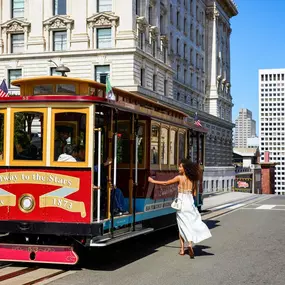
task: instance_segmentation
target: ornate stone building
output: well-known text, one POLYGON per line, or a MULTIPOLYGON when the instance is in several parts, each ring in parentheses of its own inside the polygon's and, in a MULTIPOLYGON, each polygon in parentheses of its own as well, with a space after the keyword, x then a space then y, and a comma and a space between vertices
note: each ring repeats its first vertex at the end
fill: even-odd
POLYGON ((71 69, 70 76, 93 79, 104 82, 109 73, 112 85, 156 99, 177 107, 192 115, 197 111, 202 124, 209 129, 206 141, 205 191, 227 190, 233 184, 234 172, 231 166, 232 148, 232 100, 230 92, 230 18, 237 15, 237 9, 232 0, 88 0, 84 1, 70 0, 0 0, 0 79, 7 78, 10 94, 18 94, 18 90, 10 85, 10 81, 16 78, 43 75, 54 75, 55 67, 51 60, 57 63, 62 62, 71 69))
POLYGON ((230 18, 238 14, 237 8, 233 0, 170 0, 169 26, 170 58, 172 69, 176 72, 173 78, 173 97, 180 106, 190 113, 198 112, 199 119, 209 131, 206 138, 206 166, 204 176, 204 189, 209 192, 223 189, 228 189, 233 185, 234 173, 232 165, 232 116, 232 100, 230 88, 230 36, 231 32, 230 23, 230 18))

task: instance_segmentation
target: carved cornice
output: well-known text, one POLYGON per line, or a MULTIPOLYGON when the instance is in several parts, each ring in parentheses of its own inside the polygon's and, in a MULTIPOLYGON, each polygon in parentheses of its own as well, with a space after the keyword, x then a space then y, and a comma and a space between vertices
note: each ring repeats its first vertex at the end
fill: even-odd
POLYGON ((218 1, 222 8, 228 16, 228 17, 232 17, 237 15, 238 13, 238 11, 236 3, 232 0, 218 0, 218 1))
POLYGON ((155 38, 158 36, 159 32, 159 30, 157 26, 150 26, 150 30, 149 28, 150 33, 154 39, 155 38))
POLYGON ((74 20, 67 16, 62 16, 56 15, 44 21, 43 24, 46 30, 58 30, 67 29, 71 29, 72 26, 74 22, 74 20))
POLYGON ((215 8, 207 8, 206 11, 206 16, 208 20, 213 20, 217 19, 216 20, 218 19, 220 15, 217 9, 215 8))
POLYGON ((87 19, 87 23, 89 24, 89 27, 103 27, 101 26, 107 27, 116 26, 118 25, 119 17, 114 15, 113 13, 102 12, 100 13, 93 15, 87 19))
POLYGON ((23 21, 19 19, 12 19, 2 24, 1 27, 3 30, 3 32, 10 33, 25 32, 29 29, 31 24, 28 22, 23 21))
POLYGON ((168 39, 167 35, 161 35, 160 38, 161 41, 164 46, 167 46, 168 44, 168 39))
POLYGON ((139 16, 141 17, 137 17, 136 21, 138 25, 138 29, 142 31, 145 31, 146 27, 147 27, 148 23, 145 17, 143 16, 139 16))
POLYGON ((150 0, 149 2, 150 6, 155 7, 156 3, 156 0, 150 0))

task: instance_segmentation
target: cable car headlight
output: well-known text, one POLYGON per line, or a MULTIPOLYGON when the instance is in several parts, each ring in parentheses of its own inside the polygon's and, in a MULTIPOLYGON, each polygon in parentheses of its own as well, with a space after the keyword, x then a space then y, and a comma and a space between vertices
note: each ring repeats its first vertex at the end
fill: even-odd
POLYGON ((35 200, 33 196, 29 194, 23 194, 19 200, 19 206, 20 210, 26 213, 32 212, 34 210, 35 206, 35 200))

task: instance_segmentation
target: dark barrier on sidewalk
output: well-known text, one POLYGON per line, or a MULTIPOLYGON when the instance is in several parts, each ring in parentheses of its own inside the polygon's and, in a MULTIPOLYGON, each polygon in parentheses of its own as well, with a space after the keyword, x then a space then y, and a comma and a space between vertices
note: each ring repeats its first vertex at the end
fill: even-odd
POLYGON ((261 170, 259 166, 253 166, 248 169, 251 171, 244 172, 240 172, 236 173, 234 187, 234 191, 240 192, 244 192, 257 194, 261 194, 261 170))

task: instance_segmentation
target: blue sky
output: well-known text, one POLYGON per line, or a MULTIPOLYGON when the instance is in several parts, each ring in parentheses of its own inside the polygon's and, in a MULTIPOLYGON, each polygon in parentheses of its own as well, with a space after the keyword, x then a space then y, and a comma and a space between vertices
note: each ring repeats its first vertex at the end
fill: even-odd
POLYGON ((232 30, 231 39, 231 82, 232 88, 231 92, 233 99, 233 114, 232 118, 234 123, 240 108, 246 108, 252 111, 253 117, 257 122, 257 134, 258 132, 258 69, 271 68, 285 68, 285 0, 234 0, 238 7, 239 14, 231 19, 231 26, 232 30))

